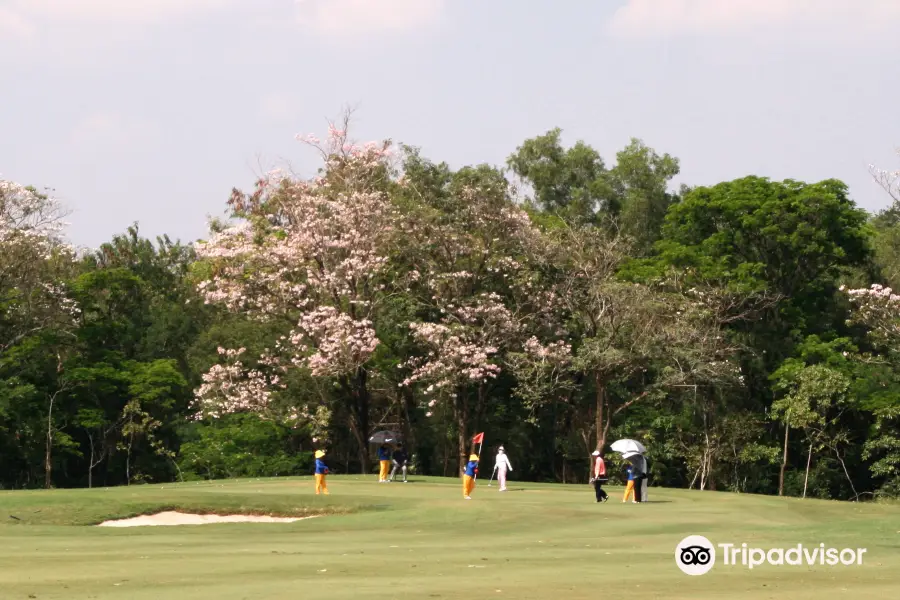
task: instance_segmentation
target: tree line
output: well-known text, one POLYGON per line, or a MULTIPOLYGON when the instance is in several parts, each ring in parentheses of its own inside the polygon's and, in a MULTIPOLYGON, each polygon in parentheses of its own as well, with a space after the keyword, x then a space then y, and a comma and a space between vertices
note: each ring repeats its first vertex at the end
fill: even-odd
POLYGON ((195 244, 143 238, 135 225, 95 250, 79 252, 66 242, 63 207, 48 194, 8 181, 0 181, 0 488, 102 486, 208 478, 309 474, 314 448, 328 448, 333 472, 372 472, 368 436, 382 428, 402 433, 419 474, 457 475, 474 432, 487 431, 488 446, 504 444, 528 481, 585 482, 591 452, 622 436, 639 439, 648 447, 653 485, 856 500, 900 495, 900 297, 889 288, 900 276, 900 202, 897 174, 873 171, 896 204, 873 216, 853 204, 846 185, 835 179, 815 183, 750 176, 710 186, 671 188, 680 162, 634 139, 609 164, 587 143, 564 146, 559 129, 524 141, 501 167, 482 164, 455 169, 425 157, 414 146, 351 142, 345 123, 331 126, 327 140, 303 139, 322 156, 321 169, 310 179, 273 170, 248 191, 234 190, 228 202, 229 219, 213 220, 208 238, 195 244))

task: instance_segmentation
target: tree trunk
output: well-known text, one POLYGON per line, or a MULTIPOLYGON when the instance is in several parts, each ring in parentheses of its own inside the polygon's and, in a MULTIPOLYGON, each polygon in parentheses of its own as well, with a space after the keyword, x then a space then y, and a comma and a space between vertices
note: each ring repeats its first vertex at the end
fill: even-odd
POLYGON ((716 423, 716 405, 714 396, 715 392, 706 392, 708 402, 707 409, 704 414, 704 427, 706 432, 707 446, 707 489, 711 491, 716 491, 715 465, 718 449, 718 441, 714 434, 712 443, 710 442, 709 431, 710 429, 709 422, 716 423))
POLYGON ((405 446, 407 451, 411 455, 414 451, 417 445, 415 433, 416 433, 412 416, 415 412, 416 406, 411 386, 405 386, 399 389, 401 397, 404 411, 404 422, 403 426, 405 439, 405 446))
POLYGON ((52 444, 53 440, 52 421, 53 406, 55 401, 56 393, 55 393, 49 397, 49 403, 46 440, 45 457, 44 465, 45 469, 45 489, 50 489, 51 485, 52 465, 52 444))
POLYGON ((480 384, 477 389, 476 396, 476 402, 473 427, 474 425, 475 431, 479 430, 484 419, 484 415, 487 407, 487 390, 485 384, 480 384))
POLYGON ((91 489, 92 487, 92 473, 94 466, 94 459, 95 453, 94 448, 93 437, 90 433, 88 434, 90 445, 89 470, 88 471, 88 488, 91 489))
POLYGON ((692 489, 700 475, 703 465, 702 460, 701 463, 697 470, 695 472, 694 476, 689 485, 688 489, 692 489))
POLYGON ((705 448, 701 460, 700 483, 699 489, 704 492, 706 488, 706 484, 708 469, 708 448, 705 448))
MULTIPOLYGON (((172 463, 175 468, 178 478, 181 483, 185 483, 184 482, 183 474, 179 466, 175 460, 175 459, 170 457, 170 459, 172 463)), ((278 475, 276 472, 275 476, 277 477, 278 475)))
POLYGON ((813 449, 813 445, 811 442, 809 446, 808 459, 806 468, 802 498, 805 498, 806 496, 807 487, 813 449))
POLYGON ((443 464, 442 477, 448 477, 449 469, 450 456, 452 451, 449 444, 449 440, 444 437, 443 448, 443 464))
POLYGON ((363 475, 367 474, 369 466, 369 448, 368 444, 369 430, 369 394, 367 384, 367 371, 363 368, 359 368, 356 373, 353 382, 345 381, 345 386, 351 395, 350 402, 350 421, 351 431, 356 439, 358 458, 360 462, 360 471, 363 475))
POLYGON ((854 501, 858 501, 860 495, 857 491, 854 485, 846 466, 845 462, 838 451, 836 446, 832 448, 841 464, 846 477, 854 494, 854 501))
MULTIPOLYGON (((357 459, 360 463, 361 474, 367 474, 367 467, 368 463, 367 458, 363 453, 363 448, 367 449, 367 441, 366 437, 362 432, 358 421, 358 417, 355 410, 352 410, 348 418, 350 430, 357 444, 357 459)), ((346 470, 348 474, 350 470, 350 459, 352 451, 348 453, 346 470)))
POLYGON ((607 417, 606 410, 606 394, 605 383, 600 375, 595 376, 596 394, 596 415, 597 445, 596 449, 603 453, 607 433, 608 425, 605 421, 607 417))
POLYGON ((468 411, 468 402, 463 394, 458 394, 454 404, 454 410, 457 422, 458 436, 459 469, 460 471, 459 476, 464 470, 467 462, 468 450, 468 443, 469 439, 467 433, 468 411))
POLYGON ((784 480, 788 457, 789 426, 786 422, 785 426, 785 430, 783 454, 783 460, 780 471, 779 480, 779 485, 778 496, 784 496, 784 480))

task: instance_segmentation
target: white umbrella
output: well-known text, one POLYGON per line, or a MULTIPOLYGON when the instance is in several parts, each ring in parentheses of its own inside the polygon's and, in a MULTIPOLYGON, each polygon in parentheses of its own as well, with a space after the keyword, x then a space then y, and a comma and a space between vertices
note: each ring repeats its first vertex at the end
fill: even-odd
POLYGON ((629 451, 623 453, 622 456, 624 459, 628 459, 634 456, 639 456, 640 454, 639 452, 635 451, 629 451))
POLYGON ((630 439, 622 439, 611 444, 611 449, 616 452, 623 454, 630 453, 641 454, 646 453, 646 448, 638 441, 630 439))

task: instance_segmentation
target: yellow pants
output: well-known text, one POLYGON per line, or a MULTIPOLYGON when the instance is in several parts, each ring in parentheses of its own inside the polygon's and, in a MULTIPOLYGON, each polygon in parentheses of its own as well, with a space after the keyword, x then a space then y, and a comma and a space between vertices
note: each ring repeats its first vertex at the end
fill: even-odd
POLYGON ((327 488, 326 479, 326 475, 322 474, 315 474, 315 491, 316 495, 323 493, 327 496, 329 493, 327 488))
POLYGON ((391 464, 391 460, 380 460, 380 469, 379 480, 380 482, 387 481, 389 476, 391 464))
POLYGON ((470 496, 475 487, 475 480, 472 476, 464 475, 463 478, 463 491, 464 497, 470 496))
POLYGON ((634 487, 634 481, 630 479, 627 483, 624 497, 622 502, 628 502, 629 498, 633 501, 635 500, 634 496, 635 492, 634 487))

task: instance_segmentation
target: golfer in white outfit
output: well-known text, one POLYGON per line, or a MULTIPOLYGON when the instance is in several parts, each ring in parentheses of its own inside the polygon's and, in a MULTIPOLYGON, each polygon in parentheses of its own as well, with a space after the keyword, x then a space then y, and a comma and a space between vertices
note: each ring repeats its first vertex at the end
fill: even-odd
POLYGON ((497 473, 497 476, 500 487, 499 491, 506 491, 506 479, 507 471, 513 471, 512 467, 503 447, 502 445, 498 451, 495 461, 494 469, 497 473))

